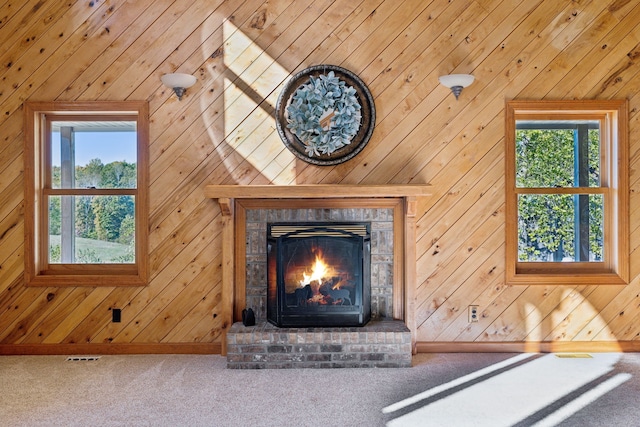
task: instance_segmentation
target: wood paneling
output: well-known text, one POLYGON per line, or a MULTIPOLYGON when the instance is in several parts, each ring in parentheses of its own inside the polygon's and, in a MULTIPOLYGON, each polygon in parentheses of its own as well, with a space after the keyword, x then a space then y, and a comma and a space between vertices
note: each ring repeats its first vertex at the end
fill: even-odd
POLYGON ((469 349, 469 343, 504 343, 514 349, 555 348, 577 342, 608 343, 639 340, 640 320, 640 198, 637 189, 640 178, 640 66, 640 4, 633 0, 572 1, 526 0, 264 0, 212 1, 155 0, 146 2, 26 0, 0 3, 0 291, 0 352, 41 352, 57 344, 61 351, 88 350, 93 343, 97 352, 219 350, 228 310, 223 304, 221 247, 226 241, 219 204, 204 195, 209 184, 431 184, 431 196, 416 203, 417 275, 414 283, 416 336, 423 349, 469 349), (24 100, 147 100, 150 108, 150 150, 149 285, 140 289, 24 287, 23 105, 24 100), (504 286, 504 99, 617 99, 630 99, 630 203, 631 283, 627 286, 504 286), (290 75, 306 67, 324 63, 339 65, 356 73, 368 84, 377 105, 377 124, 370 143, 357 157, 341 165, 321 168, 298 161, 279 140, 272 114, 278 94, 290 75), (161 74, 175 71, 192 73, 199 79, 180 102, 160 81, 161 74), (439 75, 453 72, 473 73, 477 80, 457 100, 436 80, 439 75), (480 306, 480 322, 467 322, 467 306, 480 306), (111 323, 111 308, 122 308, 122 323, 111 323))

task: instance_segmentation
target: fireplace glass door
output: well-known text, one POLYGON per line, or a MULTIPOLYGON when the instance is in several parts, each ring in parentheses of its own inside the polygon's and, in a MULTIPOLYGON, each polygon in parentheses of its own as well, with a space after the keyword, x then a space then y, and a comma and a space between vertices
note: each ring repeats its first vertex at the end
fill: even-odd
POLYGON ((370 225, 366 223, 349 224, 339 223, 318 223, 308 224, 275 223, 268 225, 267 248, 268 276, 267 301, 267 320, 281 327, 343 326, 361 326, 367 323, 371 317, 370 296, 370 225))

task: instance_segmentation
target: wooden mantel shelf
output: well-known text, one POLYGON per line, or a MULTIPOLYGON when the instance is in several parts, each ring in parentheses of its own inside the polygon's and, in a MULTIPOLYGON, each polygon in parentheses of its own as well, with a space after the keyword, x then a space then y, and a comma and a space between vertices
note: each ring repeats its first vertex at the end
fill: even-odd
POLYGON ((272 198, 346 198, 369 197, 419 197, 431 195, 431 186, 427 184, 389 184, 377 185, 355 184, 304 184, 300 185, 206 185, 205 190, 205 196, 213 199, 228 198, 249 198, 253 199, 272 198))

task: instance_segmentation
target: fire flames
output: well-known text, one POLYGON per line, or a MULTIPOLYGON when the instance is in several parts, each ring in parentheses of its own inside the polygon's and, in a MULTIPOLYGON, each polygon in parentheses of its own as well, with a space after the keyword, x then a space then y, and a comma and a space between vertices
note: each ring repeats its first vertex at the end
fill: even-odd
POLYGON ((315 260, 307 270, 302 272, 302 278, 299 282, 299 292, 306 287, 309 288, 311 296, 306 298, 304 304, 318 304, 322 305, 329 304, 344 304, 346 300, 351 306, 351 301, 349 291, 341 289, 345 281, 341 278, 342 274, 336 272, 335 268, 325 262, 321 252, 317 250, 315 260))
POLYGON ((321 254, 317 254, 314 262, 311 267, 311 274, 307 274, 307 272, 303 272, 303 278, 300 282, 300 286, 304 286, 310 284, 314 282, 322 283, 323 279, 330 276, 332 274, 330 270, 332 270, 323 260, 321 254))

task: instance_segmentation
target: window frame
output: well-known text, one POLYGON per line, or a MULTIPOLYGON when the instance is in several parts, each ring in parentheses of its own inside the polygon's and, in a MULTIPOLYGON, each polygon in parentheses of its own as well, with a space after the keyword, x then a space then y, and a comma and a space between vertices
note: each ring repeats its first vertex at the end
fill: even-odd
POLYGON ((25 280, 26 286, 146 286, 148 279, 148 164, 149 116, 148 103, 144 101, 133 101, 31 102, 24 103, 24 169, 25 191, 25 280), (87 120, 119 120, 136 121, 137 147, 137 183, 135 189, 53 189, 50 181, 51 163, 51 139, 47 128, 52 119, 72 119, 87 120), (135 262, 101 264, 49 263, 48 196, 63 195, 133 195, 135 199, 135 262))
POLYGON ((506 285, 566 284, 573 285, 629 284, 629 201, 628 104, 627 100, 514 101, 509 99, 506 103, 505 173, 506 202, 505 206, 506 254, 506 285), (518 196, 521 194, 602 194, 604 199, 603 262, 521 262, 518 258, 518 196), (578 187, 546 188, 516 187, 516 162, 515 141, 517 120, 546 120, 551 121, 594 118, 600 120, 601 125, 600 152, 601 158, 600 187, 578 187))

